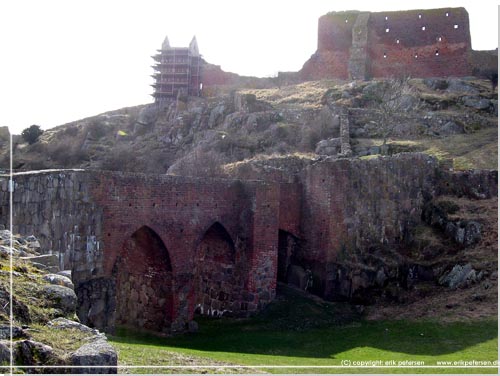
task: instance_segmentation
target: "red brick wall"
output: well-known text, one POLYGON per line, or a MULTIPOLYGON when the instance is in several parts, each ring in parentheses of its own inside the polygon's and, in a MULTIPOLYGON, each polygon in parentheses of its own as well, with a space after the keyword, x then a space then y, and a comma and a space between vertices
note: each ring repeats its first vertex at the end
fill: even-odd
MULTIPOLYGON (((229 264, 224 260, 211 260, 212 265, 222 266, 220 272, 232 270, 238 275, 237 280, 225 279, 225 283, 241 286, 239 290, 221 287, 213 293, 220 295, 214 302, 221 310, 240 308, 238 314, 254 310, 274 298, 276 283, 276 262, 272 259, 277 252, 279 188, 277 184, 254 182, 242 183, 238 181, 184 178, 168 176, 152 176, 115 173, 98 173, 92 193, 96 204, 103 207, 103 236, 104 250, 102 268, 94 271, 95 276, 111 278, 123 271, 117 270, 117 257, 123 252, 123 248, 134 232, 143 226, 148 226, 158 235, 168 251, 172 268, 173 294, 172 321, 174 329, 182 329, 183 325, 192 318, 196 306, 200 301, 199 285, 195 286, 194 275, 197 270, 197 253, 205 246, 216 246, 228 252, 232 245, 219 239, 208 230, 215 223, 220 224, 234 243, 235 253, 233 261, 229 264), (229 294, 231 290, 232 298, 224 297, 219 293, 229 294), (222 305, 221 301, 228 302, 228 306, 222 305), (246 270, 242 265, 248 265, 246 270)), ((214 269, 202 271, 206 275, 216 273, 214 269)), ((79 275, 80 280, 93 277, 79 275)))
POLYGON ((391 12, 371 13, 369 21, 369 53, 372 77, 385 77, 405 75, 410 75, 416 77, 463 76, 471 73, 468 63, 468 55, 471 49, 468 14, 464 8, 444 8, 432 10, 416 10, 401 12, 391 12))
MULTIPOLYGON (((441 9, 370 13, 368 24, 368 37, 367 78, 378 77, 390 77, 408 75, 415 77, 458 76, 470 75, 472 71, 469 61, 471 49, 468 14, 464 8, 443 8, 441 9)), ((357 19, 358 12, 339 12, 321 16, 318 25, 318 50, 304 65, 299 74, 303 79, 337 78, 348 79, 348 67, 352 44, 352 27, 357 19)))

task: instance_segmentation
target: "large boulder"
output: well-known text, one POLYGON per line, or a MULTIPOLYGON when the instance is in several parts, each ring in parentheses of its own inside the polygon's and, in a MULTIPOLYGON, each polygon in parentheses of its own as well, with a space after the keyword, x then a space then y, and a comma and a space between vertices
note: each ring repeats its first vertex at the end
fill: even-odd
POLYGON ((53 365, 62 364, 61 360, 57 356, 54 352, 53 348, 49 346, 42 343, 30 340, 24 340, 13 343, 15 344, 15 351, 14 360, 16 364, 30 366, 34 366, 50 364, 53 365))
POLYGON ((56 285, 67 287, 73 290, 74 286, 70 278, 57 274, 47 274, 43 276, 43 280, 51 284, 56 285))
POLYGON ((315 153, 321 155, 337 155, 341 150, 341 142, 340 138, 331 138, 326 140, 322 140, 318 142, 315 149, 315 153))
POLYGON ((104 338, 104 334, 100 333, 97 329, 94 329, 75 321, 67 319, 68 318, 59 317, 48 322, 46 325, 54 329, 64 330, 65 329, 74 329, 86 333, 103 336, 104 338))
POLYGON ((470 107, 477 110, 484 110, 489 109, 491 103, 489 99, 483 98, 476 96, 466 96, 462 98, 462 99, 465 106, 470 107))
POLYGON ((113 374, 117 373, 117 354, 115 349, 103 339, 98 340, 81 346, 80 348, 70 355, 71 366, 89 366, 82 368, 74 368, 71 372, 82 374, 88 373, 95 374, 113 374), (103 366, 110 366, 109 368, 105 367, 101 368, 103 366), (91 366, 101 366, 98 368, 91 366))
POLYGON ((448 121, 442 126, 438 129, 439 135, 447 135, 460 134, 464 133, 464 131, 463 126, 458 125, 456 122, 452 121, 448 121))
MULTIPOLYGON (((0 325, 0 339, 9 339, 10 341, 10 337, 11 327, 7 325, 0 325)), ((18 338, 27 337, 27 335, 24 330, 20 327, 16 326, 12 326, 12 334, 13 338, 18 338)))
POLYGON ((65 316, 67 315, 75 313, 77 302, 77 298, 75 292, 71 289, 67 287, 56 285, 44 285, 43 290, 46 295, 48 300, 54 308, 61 309, 65 316))
POLYGON ((451 271, 440 278, 439 283, 452 289, 467 287, 476 282, 478 278, 475 270, 473 269, 470 263, 463 266, 459 265, 455 265, 451 271))

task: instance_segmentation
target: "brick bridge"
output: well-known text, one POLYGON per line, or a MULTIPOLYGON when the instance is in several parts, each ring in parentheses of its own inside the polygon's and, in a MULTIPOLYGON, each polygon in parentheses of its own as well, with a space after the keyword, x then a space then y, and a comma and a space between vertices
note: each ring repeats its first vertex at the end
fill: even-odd
MULTIPOLYGON (((78 315, 83 323, 111 332, 117 324, 158 331, 182 331, 197 312, 206 315, 247 315, 260 309, 275 297, 277 281, 289 281, 291 269, 312 270, 315 293, 331 300, 347 299, 360 288, 359 281, 366 280, 366 270, 348 270, 340 266, 350 254, 378 243, 393 244, 402 241, 409 227, 419 223, 424 199, 435 192, 438 167, 434 159, 417 153, 369 160, 327 160, 309 164, 293 175, 283 168, 254 171, 247 169, 236 173, 240 180, 208 179, 98 171, 68 170, 19 173, 14 176, 15 189, 13 196, 14 231, 23 234, 33 234, 39 238, 43 250, 59 256, 61 269, 71 269, 78 300, 78 315)), ((8 226, 8 176, 0 178, 1 225, 8 226)), ((476 186, 489 186, 482 181, 476 186)))
POLYGON ((72 269, 79 304, 78 313, 82 321, 109 331, 118 323, 157 331, 182 329, 196 311, 209 315, 243 315, 259 309, 274 298, 276 285, 278 230, 295 235, 298 228, 298 205, 290 205, 280 214, 280 184, 271 182, 205 179, 118 173, 67 170, 20 173, 15 175, 14 212, 15 232, 37 234, 44 248, 59 256, 61 269, 72 269))

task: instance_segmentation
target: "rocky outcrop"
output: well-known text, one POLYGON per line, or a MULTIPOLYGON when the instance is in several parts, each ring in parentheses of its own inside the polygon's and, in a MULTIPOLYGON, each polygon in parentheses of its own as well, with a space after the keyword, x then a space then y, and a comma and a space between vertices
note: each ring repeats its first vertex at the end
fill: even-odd
MULTIPOLYGON (((24 237, 18 234, 11 237, 14 239, 12 251, 14 268, 13 275, 16 286, 12 298, 14 318, 16 325, 12 326, 2 323, 0 327, 0 364, 11 364, 11 349, 13 364, 23 370, 23 366, 30 366, 24 370, 28 373, 116 373, 117 354, 113 347, 107 343, 107 338, 103 333, 67 318, 75 315, 77 299, 70 278, 71 274, 66 271, 65 276, 57 274, 43 274, 47 267, 39 263, 31 263, 31 267, 27 267, 30 257, 19 257, 21 248, 24 253, 37 253, 33 249, 41 246, 32 247, 39 241, 33 236, 24 237), (38 333, 51 330, 53 335, 70 336, 74 339, 73 343, 81 343, 80 347, 70 354, 68 349, 58 344, 57 340, 51 340, 50 345, 39 341, 38 333), (45 325, 45 319, 59 315, 45 325), (95 366, 93 367, 73 368, 71 366, 95 366), (34 328, 32 324, 43 326, 34 328), (51 368, 47 366, 58 366, 59 368, 51 368), (11 335, 14 340, 10 344, 11 335), (32 318, 29 311, 34 313, 32 318), (33 267, 39 270, 33 271, 33 267), (34 309, 33 304, 38 305, 34 309), (21 322, 23 327, 18 326, 21 322)), ((4 286, 0 283, 0 305, 4 311, 10 302, 10 294, 4 286)), ((10 240, 11 233, 5 230, 0 233, 3 244, 10 240)), ((39 258, 45 256, 33 256, 39 258)))
POLYGON ((471 263, 464 265, 458 265, 454 266, 452 270, 445 274, 439 279, 439 283, 448 287, 451 289, 463 288, 468 287, 477 282, 481 280, 484 274, 480 272, 479 274, 473 269, 471 263))
POLYGON ((471 246, 477 243, 481 238, 481 224, 476 221, 470 220, 449 220, 447 214, 442 206, 430 202, 426 204, 422 214, 423 220, 428 224, 441 230, 458 244, 465 246, 471 246))

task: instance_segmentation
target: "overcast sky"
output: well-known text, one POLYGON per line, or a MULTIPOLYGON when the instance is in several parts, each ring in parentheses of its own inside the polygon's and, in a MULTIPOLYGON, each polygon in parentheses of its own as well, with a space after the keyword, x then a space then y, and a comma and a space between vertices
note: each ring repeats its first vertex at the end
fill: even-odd
POLYGON ((194 34, 197 38, 200 52, 208 62, 221 65, 222 69, 243 75, 266 76, 273 75, 280 71, 297 71, 317 48, 317 18, 330 11, 352 10, 387 11, 419 8, 464 7, 469 11, 473 49, 495 49, 498 44, 498 1, 452 1, 440 0, 400 1, 359 1, 307 0, 301 1, 255 0, 207 0, 203 1, 185 0, 172 1, 148 0, 129 1, 125 0, 13 0, 0 2, 0 31, 1 51, 0 80, 0 126, 8 125, 12 132, 17 134, 32 124, 37 124, 46 129, 75 120, 123 107, 152 102, 152 56, 167 34, 172 46, 187 46, 194 34))

